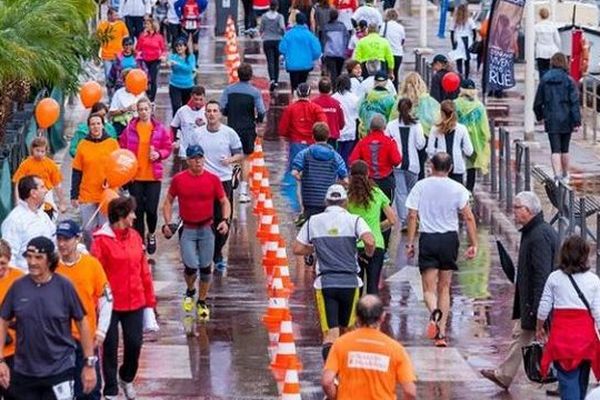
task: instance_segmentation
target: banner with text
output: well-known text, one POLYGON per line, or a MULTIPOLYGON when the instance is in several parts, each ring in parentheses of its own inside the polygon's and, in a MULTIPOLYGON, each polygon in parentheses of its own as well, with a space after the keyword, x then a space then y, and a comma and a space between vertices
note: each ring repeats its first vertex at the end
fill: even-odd
POLYGON ((483 86, 484 89, 496 91, 510 88, 515 86, 514 65, 514 61, 515 57, 518 52, 518 34, 525 4, 525 0, 494 0, 490 17, 489 28, 487 39, 487 50, 485 60, 485 70, 483 86))

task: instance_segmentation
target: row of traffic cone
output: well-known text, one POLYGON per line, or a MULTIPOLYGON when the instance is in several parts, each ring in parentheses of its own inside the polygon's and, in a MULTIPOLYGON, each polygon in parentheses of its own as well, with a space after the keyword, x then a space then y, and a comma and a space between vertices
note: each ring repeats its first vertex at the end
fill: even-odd
POLYGON ((238 73, 238 69, 241 63, 238 45, 237 34, 233 17, 230 14, 227 19, 227 23, 225 33, 226 44, 225 45, 225 64, 227 71, 230 85, 231 84, 239 81, 238 73))
POLYGON ((269 342, 270 367, 278 384, 282 400, 300 400, 300 386, 298 376, 301 365, 296 350, 291 313, 289 306, 289 298, 293 288, 293 284, 290 278, 289 265, 286 249, 286 243, 279 229, 279 219, 273 204, 272 193, 269 180, 269 174, 265 164, 261 138, 257 138, 255 144, 255 152, 250 156, 251 166, 249 177, 249 187, 255 198, 253 212, 257 217, 258 224, 257 237, 261 243, 262 257, 262 263, 267 279, 268 306, 262 320, 268 332, 269 342))

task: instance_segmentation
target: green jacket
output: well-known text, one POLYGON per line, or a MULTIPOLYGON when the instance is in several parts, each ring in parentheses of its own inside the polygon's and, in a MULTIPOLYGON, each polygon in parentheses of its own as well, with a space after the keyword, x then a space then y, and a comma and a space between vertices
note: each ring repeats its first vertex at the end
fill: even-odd
POLYGON ((385 38, 381 37, 378 33, 374 32, 369 34, 358 41, 354 53, 354 59, 361 63, 373 60, 385 61, 387 65, 388 70, 393 70, 394 66, 394 59, 390 44, 385 38))
POLYGON ((381 90, 374 88, 366 94, 360 102, 359 107, 359 134, 360 138, 365 137, 368 131, 371 119, 375 114, 382 114, 388 122, 391 117, 395 102, 395 98, 394 95, 384 88, 381 90))
MULTIPOLYGON (((440 115, 440 104, 432 97, 428 94, 423 94, 419 97, 418 104, 413 105, 412 113, 422 126, 424 135, 428 137, 430 131, 432 126, 439 121, 440 115)), ((393 107, 392 115, 390 119, 395 119, 399 117, 398 104, 401 98, 399 95, 393 107)))
POLYGON ((473 100, 465 96, 461 96, 454 101, 458 118, 458 122, 466 126, 474 149, 473 155, 467 158, 466 163, 467 169, 472 168, 481 169, 483 174, 487 174, 490 160, 491 149, 490 148, 490 129, 486 110, 483 104, 478 100, 473 100))
MULTIPOLYGON (((71 140, 69 148, 69 152, 72 157, 75 157, 77 147, 81 140, 83 140, 89 133, 88 127, 86 123, 82 123, 77 126, 75 131, 71 140)), ((108 136, 112 138, 117 139, 117 135, 115 130, 113 126, 110 122, 105 122, 104 129, 108 136)))

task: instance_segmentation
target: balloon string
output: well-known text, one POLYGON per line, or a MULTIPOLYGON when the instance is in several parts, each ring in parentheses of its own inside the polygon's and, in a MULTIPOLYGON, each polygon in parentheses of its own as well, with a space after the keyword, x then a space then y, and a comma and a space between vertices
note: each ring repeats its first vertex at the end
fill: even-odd
POLYGON ((87 229, 100 211, 101 207, 104 202, 105 201, 101 201, 98 206, 97 208, 85 225, 83 230, 87 229))

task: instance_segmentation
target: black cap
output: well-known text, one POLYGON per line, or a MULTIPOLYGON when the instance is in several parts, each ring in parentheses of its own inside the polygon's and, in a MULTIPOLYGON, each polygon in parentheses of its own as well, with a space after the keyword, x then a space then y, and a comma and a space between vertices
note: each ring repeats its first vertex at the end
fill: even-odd
POLYGON ((296 92, 299 97, 305 97, 305 98, 310 96, 311 89, 309 84, 305 82, 299 84, 296 90, 296 92))
POLYGON ((464 89, 476 89, 476 87, 475 83, 472 79, 468 78, 461 80, 461 82, 460 87, 464 89))
POLYGON ((56 237, 63 237, 70 238, 77 237, 81 235, 81 229, 79 225, 74 221, 69 219, 70 220, 66 220, 59 222, 56 231, 56 237))
POLYGON ((186 157, 189 158, 200 157, 204 157, 204 151, 201 145, 190 145, 186 150, 186 157))
POLYGON ((128 45, 132 45, 134 44, 134 40, 133 38, 128 36, 122 39, 122 44, 123 46, 128 45))
POLYGON ((374 80, 378 82, 384 82, 388 80, 388 76, 386 72, 382 70, 378 70, 380 71, 377 71, 374 77, 374 80))
POLYGON ((441 63, 445 64, 448 63, 448 60, 446 56, 442 54, 436 54, 438 55, 434 56, 432 63, 441 63))
POLYGON ((55 253, 55 246, 52 240, 43 236, 39 236, 32 239, 28 242, 26 250, 23 254, 25 257, 27 253, 42 254, 47 254, 47 255, 55 253))

